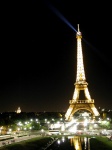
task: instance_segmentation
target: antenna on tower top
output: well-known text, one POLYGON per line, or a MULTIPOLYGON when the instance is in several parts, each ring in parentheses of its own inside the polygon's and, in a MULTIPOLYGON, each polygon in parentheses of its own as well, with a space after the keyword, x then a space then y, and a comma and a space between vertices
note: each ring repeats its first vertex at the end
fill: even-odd
POLYGON ((78 33, 79 31, 79 23, 78 25, 78 33))

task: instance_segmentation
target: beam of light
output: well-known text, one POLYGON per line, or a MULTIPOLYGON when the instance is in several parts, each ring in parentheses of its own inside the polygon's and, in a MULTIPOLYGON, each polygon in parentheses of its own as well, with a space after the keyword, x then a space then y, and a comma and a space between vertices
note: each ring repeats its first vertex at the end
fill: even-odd
POLYGON ((77 32, 77 31, 66 18, 54 7, 52 7, 54 6, 49 3, 47 3, 49 7, 61 20, 65 23, 72 29, 76 32, 77 32))
MULTIPOLYGON (((77 31, 67 19, 55 8, 52 4, 47 1, 46 5, 47 3, 47 5, 58 17, 72 29, 73 29, 73 32, 74 30, 77 34, 77 31)), ((83 38, 82 39, 89 47, 90 45, 90 47, 93 51, 97 53, 97 55, 99 55, 102 60, 106 62, 110 65, 110 63, 108 63, 108 61, 106 57, 102 54, 101 53, 98 49, 93 46, 91 46, 93 45, 88 42, 83 38)))
POLYGON ((96 53, 97 53, 97 56, 98 54, 103 61, 108 61, 102 53, 101 55, 101 52, 90 43, 83 38, 82 39, 91 49, 92 50, 96 53))

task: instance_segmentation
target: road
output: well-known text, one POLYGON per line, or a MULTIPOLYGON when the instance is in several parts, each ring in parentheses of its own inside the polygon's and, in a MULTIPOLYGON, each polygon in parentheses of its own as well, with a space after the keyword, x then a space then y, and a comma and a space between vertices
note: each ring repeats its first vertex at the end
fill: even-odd
MULTIPOLYGON (((11 144, 15 142, 19 142, 33 138, 41 136, 42 135, 29 135, 31 136, 28 135, 26 136, 20 137, 14 136, 14 139, 8 139, 7 141, 7 139, 4 141, 0 141, 0 147, 2 147, 2 146, 11 144)), ((2 139, 6 139, 4 138, 6 137, 2 138, 2 139)), ((8 138, 8 137, 7 136, 7 138, 8 138)), ((0 139, 1 139, 1 138, 0 137, 0 139)))

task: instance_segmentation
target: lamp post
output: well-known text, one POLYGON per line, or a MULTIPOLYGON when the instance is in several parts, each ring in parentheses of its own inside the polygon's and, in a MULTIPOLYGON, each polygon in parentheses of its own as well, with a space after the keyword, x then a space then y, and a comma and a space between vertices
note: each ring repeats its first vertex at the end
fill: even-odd
POLYGON ((30 134, 29 135, 30 137, 32 127, 28 128, 30 129, 30 134))
POLYGON ((19 138, 19 134, 20 128, 16 129, 18 130, 18 136, 19 138))
POLYGON ((25 134, 26 132, 26 128, 24 128, 25 134))
POLYGON ((10 134, 10 138, 12 134, 12 129, 10 128, 9 130, 10 134))

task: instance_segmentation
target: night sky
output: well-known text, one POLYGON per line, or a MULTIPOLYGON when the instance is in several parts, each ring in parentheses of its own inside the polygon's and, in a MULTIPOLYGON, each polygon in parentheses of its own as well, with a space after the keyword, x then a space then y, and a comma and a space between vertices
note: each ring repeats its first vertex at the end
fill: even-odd
POLYGON ((69 102, 72 98, 75 87, 74 84, 76 80, 77 59, 76 55, 77 49, 76 32, 77 28, 77 24, 79 24, 82 35, 82 46, 86 79, 91 98, 95 100, 95 106, 103 108, 112 109, 112 61, 112 36, 111 9, 107 9, 110 4, 103 3, 100 5, 91 2, 87 4, 81 2, 75 5, 75 1, 53 0, 41 0, 41 2, 35 0, 25 1, 27 2, 15 1, 3 2, 1 5, 2 9, 0 23, 1 24, 0 33, 1 38, 0 41, 0 112, 11 111, 15 111, 19 106, 23 112, 58 111, 64 111, 66 112, 69 106, 69 102))

